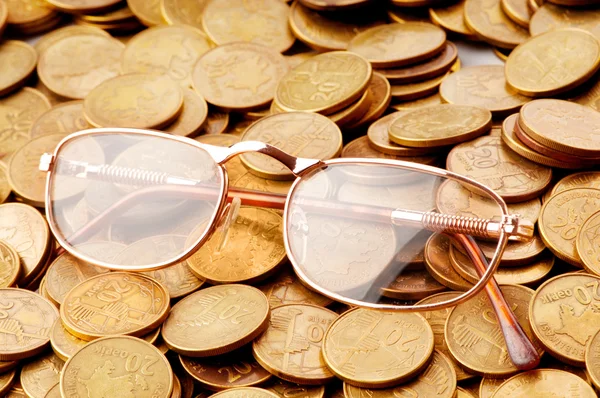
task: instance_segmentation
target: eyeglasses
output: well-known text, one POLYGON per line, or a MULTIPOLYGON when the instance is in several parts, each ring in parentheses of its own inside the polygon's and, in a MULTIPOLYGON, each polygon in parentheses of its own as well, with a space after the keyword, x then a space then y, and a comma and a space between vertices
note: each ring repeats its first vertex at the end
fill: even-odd
MULTIPOLYGON (((89 263, 114 270, 147 271, 163 268, 185 260, 210 240, 216 251, 221 250, 241 205, 283 210, 283 241, 288 258, 302 283, 329 298, 355 306, 398 311, 424 311, 444 309, 467 300, 485 288, 495 308, 515 365, 529 368, 537 354, 518 324, 492 278, 508 240, 529 240, 533 233, 533 224, 508 213, 507 205, 496 193, 478 182, 438 168, 402 161, 375 159, 337 159, 324 161, 295 157, 273 146, 259 142, 243 141, 228 147, 208 145, 189 139, 146 130, 104 128, 86 130, 70 135, 60 142, 54 153, 42 155, 40 170, 48 172, 46 192, 46 213, 51 229, 61 246, 74 256, 89 263), (479 280, 470 290, 448 301, 429 304, 400 305, 388 299, 397 297, 399 287, 412 271, 422 267, 423 243, 434 232, 447 234, 468 255, 479 273, 479 280), (287 196, 229 187, 225 163, 240 154, 247 157, 270 157, 274 168, 285 167, 294 181, 287 196), (474 239, 495 243, 496 248, 488 262, 474 239), (459 197, 444 197, 448 184, 457 185, 465 193, 459 197)), ((248 234, 271 236, 277 233, 277 225, 249 225, 248 234)), ((247 247, 241 256, 250 256, 261 247, 247 247)))

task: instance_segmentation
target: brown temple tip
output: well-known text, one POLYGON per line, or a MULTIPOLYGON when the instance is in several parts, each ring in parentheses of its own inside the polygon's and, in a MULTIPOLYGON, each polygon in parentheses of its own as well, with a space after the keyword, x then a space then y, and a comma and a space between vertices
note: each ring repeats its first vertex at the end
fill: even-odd
MULTIPOLYGON (((513 364, 520 370, 530 370, 538 366, 541 358, 535 347, 523 330, 505 299, 496 281, 492 277, 485 287, 485 291, 489 298, 496 315, 507 346, 507 350, 513 364)), ((472 237, 460 234, 446 234, 451 238, 458 242, 465 248, 477 271, 480 277, 486 271, 488 264, 482 252, 472 237)))

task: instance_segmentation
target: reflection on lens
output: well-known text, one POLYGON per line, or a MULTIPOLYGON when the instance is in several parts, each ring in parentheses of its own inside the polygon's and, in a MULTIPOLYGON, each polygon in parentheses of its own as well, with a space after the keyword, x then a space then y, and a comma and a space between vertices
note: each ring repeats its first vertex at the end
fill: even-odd
POLYGON ((157 268, 163 263, 171 262, 195 245, 211 223, 220 202, 223 182, 219 167, 206 151, 189 144, 160 137, 133 134, 104 133, 74 138, 62 147, 57 157, 50 184, 53 228, 66 244, 95 262, 114 269, 133 270, 148 270, 157 268), (204 225, 204 230, 197 234, 198 239, 189 241, 188 236, 200 225, 204 225))
MULTIPOLYGON (((440 196, 446 194, 442 189, 449 184, 459 184, 455 180, 398 166, 365 163, 333 163, 302 178, 295 186, 287 208, 287 240, 290 258, 298 275, 313 288, 332 298, 352 304, 366 303, 371 304, 390 303, 390 299, 415 301, 449 288, 430 275, 425 266, 424 247, 433 232, 414 225, 398 224, 397 219, 392 222, 392 212, 400 210, 424 213, 436 211, 441 198, 446 203, 452 203, 453 197, 440 196), (357 170, 362 167, 362 176, 369 175, 377 177, 362 182, 357 177, 357 170), (322 185, 329 187, 320 196, 313 193, 322 185)), ((491 219, 500 219, 502 212, 500 205, 491 197, 480 197, 485 209, 476 215, 491 219)), ((458 213, 455 207, 447 207, 448 213, 454 215, 458 213)))

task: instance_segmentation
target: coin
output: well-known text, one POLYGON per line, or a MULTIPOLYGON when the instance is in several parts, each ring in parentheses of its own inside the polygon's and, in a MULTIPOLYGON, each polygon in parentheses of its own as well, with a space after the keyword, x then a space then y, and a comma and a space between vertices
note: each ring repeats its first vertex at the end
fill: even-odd
POLYGON ((49 301, 34 293, 23 289, 9 288, 2 288, 0 292, 1 309, 5 325, 1 331, 3 338, 0 347, 0 361, 7 361, 17 360, 34 356, 43 351, 46 347, 50 340, 50 328, 58 317, 58 311, 49 301))
MULTIPOLYGON (((349 158, 377 158, 398 160, 430 165, 437 163, 439 157, 426 155, 422 156, 404 157, 396 156, 380 152, 370 146, 368 138, 365 135, 352 141, 345 146, 342 152, 342 157, 349 158)), ((367 171, 366 175, 368 175, 367 171)))
POLYGON ((450 398, 455 396, 456 388, 456 375, 453 367, 447 356, 437 350, 434 350, 431 361, 422 373, 414 380, 398 386, 385 389, 370 389, 357 387, 344 382, 344 389, 345 397, 350 398, 361 398, 365 397, 376 398, 393 398, 405 396, 417 396, 443 398, 450 398))
POLYGON ((121 59, 121 68, 124 73, 149 73, 164 74, 185 87, 189 87, 192 83, 191 74, 194 66, 200 57, 214 46, 212 42, 199 30, 183 25, 155 27, 145 30, 135 36, 127 43, 121 59))
POLYGON ((19 285, 26 285, 34 278, 45 265, 48 253, 50 249, 50 235, 48 225, 45 219, 37 210, 30 206, 18 203, 7 203, 0 205, 0 239, 7 243, 15 249, 19 256, 22 270, 19 280, 19 285))
POLYGON ((391 101, 391 87, 387 79, 379 73, 373 73, 371 81, 367 89, 367 94, 369 94, 371 101, 369 107, 361 118, 357 121, 345 127, 349 130, 354 130, 370 124, 380 118, 385 112, 391 101))
POLYGON ((595 139, 596 132, 592 126, 600 119, 600 114, 589 107, 566 101, 558 100, 537 100, 531 102, 522 108, 519 120, 519 124, 526 134, 541 144, 556 150, 583 157, 600 156, 600 146, 595 139))
POLYGON ((332 300, 317 293, 307 288, 300 282, 295 274, 290 269, 285 268, 266 283, 259 286, 258 287, 267 297, 271 309, 280 306, 288 304, 310 304, 318 306, 326 306, 332 303, 332 300))
POLYGON ((64 365, 64 361, 51 352, 43 356, 37 358, 23 366, 20 375, 20 379, 21 385, 28 397, 35 398, 44 398, 51 388, 59 382, 61 371, 64 365))
POLYGON ((585 363, 587 371, 595 388, 599 388, 600 384, 600 377, 599 372, 598 361, 600 357, 600 333, 596 333, 589 342, 586 347, 585 358, 585 363))
POLYGON ((514 50, 510 55, 505 65, 507 82, 509 86, 518 92, 532 97, 550 96, 562 93, 580 85, 589 79, 600 67, 600 42, 590 33, 580 29, 569 28, 551 31, 536 36, 514 50), (539 66, 534 69, 523 70, 524 65, 530 65, 534 63, 539 66), (573 62, 572 52, 579 54, 577 62, 573 62), (557 70, 563 71, 558 75, 557 70))
POLYGON ((278 395, 269 391, 263 389, 252 387, 245 387, 241 388, 237 388, 226 390, 210 396, 210 398, 278 398, 278 395))
POLYGON ((14 40, 5 40, 0 45, 0 67, 3 72, 0 76, 0 95, 5 95, 17 89, 23 85, 25 81, 33 72, 37 63, 37 54, 34 48, 22 41, 14 40))
POLYGON ((213 1, 208 2, 203 11, 202 21, 204 29, 213 42, 220 46, 224 44, 235 42, 250 42, 268 47, 278 52, 284 52, 291 47, 295 39, 289 27, 288 23, 290 8, 286 3, 279 0, 267 0, 249 3, 243 0, 232 0, 227 2, 213 1))
MULTIPOLYGON (((280 181, 259 177, 249 171, 238 157, 229 160, 225 166, 228 174, 230 186, 265 192, 270 192, 274 193, 287 194, 293 182, 291 181, 280 181)), ((227 139, 235 138, 239 141, 235 136, 226 135, 227 139)), ((200 140, 198 141, 210 143, 208 140, 200 140)), ((199 138, 208 138, 210 137, 204 136, 199 138)))
POLYGON ((203 281, 197 278, 190 270, 186 262, 180 262, 176 264, 165 268, 143 273, 153 278, 167 288, 171 299, 175 299, 183 297, 199 289, 202 285, 203 281))
POLYGON ((581 261, 576 249, 576 238, 583 223, 594 213, 600 209, 600 191, 592 188, 575 188, 563 191, 551 197, 543 206, 538 224, 541 237, 548 248, 559 258, 577 267, 581 267, 581 261))
POLYGON ((346 107, 360 98, 364 93, 370 81, 372 74, 372 69, 370 63, 360 56, 350 52, 331 52, 318 55, 307 60, 290 71, 280 80, 275 93, 275 103, 285 111, 296 111, 317 112, 325 114, 331 114, 346 107))
MULTIPOLYGON (((324 160, 334 158, 342 151, 342 134, 339 128, 330 120, 326 117, 315 113, 295 112, 287 112, 268 116, 254 123, 244 133, 240 141, 258 141, 273 145, 293 156, 324 160)), ((240 157, 245 166, 252 172, 261 177, 275 179, 291 179, 295 178, 290 170, 272 157, 261 154, 244 154, 240 157)))
POLYGON ((516 111, 525 103, 530 100, 526 97, 521 95, 506 85, 504 74, 504 67, 499 65, 481 65, 463 68, 459 71, 448 76, 442 83, 440 87, 440 94, 445 102, 455 104, 477 106, 490 110, 493 114, 503 114, 516 111))
POLYGON ((161 11, 164 18, 170 25, 188 25, 199 29, 203 29, 202 24, 202 14, 205 6, 208 0, 161 0, 160 5, 161 11))
POLYGON ((372 123, 369 127, 367 132, 368 142, 372 148, 381 153, 399 157, 410 157, 426 155, 433 151, 429 148, 421 148, 401 146, 389 140, 389 127, 394 120, 406 112, 396 112, 385 116, 372 123))
POLYGON ((11 154, 29 141, 30 137, 29 132, 33 122, 37 118, 51 107, 48 99, 38 91, 31 88, 26 87, 9 96, 0 98, 0 124, 4 126, 0 135, 0 158, 11 154))
MULTIPOLYGON (((465 291, 469 290, 473 287, 471 283, 466 280, 455 271, 451 264, 449 255, 450 245, 449 238, 441 234, 434 234, 427 242, 425 246, 425 259, 426 269, 433 278, 441 284, 454 290, 465 291)), ((445 293, 440 293, 438 295, 442 295, 445 293)))
POLYGON ((107 396, 123 396, 120 394, 130 394, 134 396, 140 396, 150 391, 157 398, 170 398, 173 388, 173 374, 168 361, 156 347, 138 338, 126 336, 113 336, 99 339, 89 343, 66 362, 60 377, 61 392, 63 396, 85 396, 91 393, 107 396))
POLYGON ((226 354, 204 359, 202 358, 193 358, 180 355, 179 360, 185 371, 192 376, 195 381, 205 388, 214 391, 218 391, 235 388, 253 386, 261 384, 270 379, 272 375, 259 364, 252 356, 249 350, 243 349, 226 354))
POLYGON ((52 327, 50 333, 50 340, 52 349, 56 355, 64 361, 68 360, 72 356, 89 342, 78 338, 67 331, 59 318, 52 327))
POLYGON ((576 245, 577 253, 586 271, 596 275, 600 275, 600 250, 599 246, 600 230, 600 207, 596 213, 593 214, 585 220, 579 229, 576 239, 576 245))
POLYGON ((164 25, 165 21, 161 12, 161 1, 157 0, 152 1, 140 0, 128 0, 127 3, 128 7, 131 11, 144 25, 152 27, 156 25, 164 25))
POLYGON ((68 292, 75 286, 91 277, 108 272, 108 270, 94 266, 76 258, 68 253, 64 253, 53 261, 46 273, 46 289, 51 301, 60 306, 68 292))
MULTIPOLYGON (((5 394, 8 392, 15 381, 16 377, 16 372, 17 371, 13 370, 12 371, 4 372, 0 375, 0 394, 5 394)), ((8 395, 4 395, 7 396, 8 398, 8 395)))
POLYGON ((595 36, 600 39, 600 29, 597 22, 600 17, 600 10, 587 8, 588 9, 577 9, 564 7, 549 3, 545 3, 533 15, 530 22, 529 29, 532 36, 536 36, 550 30, 571 27, 587 30, 595 36))
POLYGON ((449 72, 448 73, 427 80, 421 81, 415 83, 397 84, 392 85, 392 89, 391 94, 394 101, 408 101, 426 97, 438 92, 438 89, 442 81, 448 76, 449 72))
POLYGON ((111 334, 126 334, 138 336, 143 335, 157 327, 168 315, 169 305, 168 292, 164 287, 154 280, 144 275, 122 272, 112 272, 94 276, 80 283, 70 290, 65 297, 61 306, 61 319, 66 329, 75 336, 88 341, 111 334))
MULTIPOLYGON (((458 381, 468 380, 475 376, 462 369, 460 365, 452 357, 447 346, 444 335, 444 329, 447 318, 453 308, 445 308, 447 309, 432 311, 425 311, 420 313, 427 321, 431 327, 434 335, 434 348, 445 355, 452 364, 458 381)), ((431 304, 444 302, 456 298, 462 294, 458 292, 443 292, 428 297, 416 303, 417 305, 426 304, 431 304)))
MULTIPOLYGON (((517 373, 518 370, 512 362, 508 353, 505 341, 492 306, 486 294, 481 292, 469 301, 457 305, 447 319, 445 330, 446 341, 453 357, 467 369, 475 374, 496 377, 501 377, 517 373)), ((500 287, 503 294, 524 331, 531 340, 533 334, 529 322, 528 310, 534 291, 526 287, 515 285, 505 285, 500 287)), ((534 342, 537 352, 543 353, 542 347, 534 342)))
POLYGON ((302 386, 298 384, 284 381, 285 380, 277 379, 265 389, 276 394, 280 398, 286 398, 290 397, 299 398, 321 398, 325 397, 325 386, 302 386))
POLYGON ((21 264, 18 252, 10 245, 7 242, 0 240, 0 288, 6 288, 14 285, 18 280, 21 270, 21 264))
POLYGON ((23 3, 19 1, 5 1, 8 11, 7 22, 10 24, 16 25, 36 22, 52 16, 55 14, 54 9, 47 2, 28 1, 25 3, 28 7, 23 7, 23 3))
POLYGON ((501 8, 501 0, 467 0, 464 8, 466 25, 478 35, 483 40, 495 46, 502 48, 513 48, 526 41, 529 37, 529 32, 514 22, 505 14, 501 8))
POLYGON ((38 117, 33 123, 29 133, 31 138, 36 138, 43 135, 63 134, 65 136, 71 133, 86 129, 91 127, 84 117, 83 112, 83 101, 70 101, 55 106, 38 117))
POLYGON ((209 108, 209 112, 205 123, 200 131, 200 135, 205 135, 220 134, 224 133, 228 126, 229 122, 229 114, 224 112, 217 111, 209 108))
POLYGON ((149 128, 159 128, 169 124, 178 117, 182 109, 183 99, 183 92, 177 84, 168 77, 164 76, 148 74, 129 74, 107 80, 91 91, 84 101, 84 113, 86 118, 92 125, 97 126, 149 128))
POLYGON ((449 41, 446 41, 443 49, 436 55, 421 63, 399 68, 385 69, 380 69, 376 70, 391 82, 395 84, 410 83, 430 79, 445 74, 452 66, 456 62, 458 55, 458 50, 455 44, 449 41))
POLYGON ((454 144, 472 139, 481 135, 491 128, 491 113, 486 109, 460 105, 443 104, 414 110, 401 115, 392 122, 389 128, 389 139, 398 144, 413 147, 436 147, 454 144))
POLYGON ((219 234, 215 235, 186 261, 194 274, 202 279, 214 284, 249 282, 262 279, 277 268, 285 258, 285 251, 281 229, 282 225, 282 217, 273 210, 248 207, 242 207, 237 217, 232 223, 228 231, 223 232, 228 234, 228 242, 222 249, 219 234), (243 257, 239 253, 244 253, 243 257))
MULTIPOLYGON (((509 242, 507 245, 501 258, 501 266, 506 267, 520 266, 529 264, 538 259, 545 249, 546 248, 542 240, 536 233, 530 241, 524 242, 509 242)), ((488 241, 489 242, 482 241, 477 243, 488 260, 492 258, 497 248, 497 243, 488 241)))
POLYGON ((178 119, 171 125, 163 129, 164 132, 175 135, 192 137, 198 134, 202 130, 206 123, 208 114, 208 107, 206 102, 202 96, 190 89, 187 88, 183 90, 183 109, 178 119))
POLYGON ((181 354, 196 357, 211 356, 229 352, 251 341, 268 327, 269 315, 269 305, 266 296, 258 289, 244 285, 225 285, 211 287, 192 294, 179 301, 172 309, 162 328, 162 336, 169 348, 181 354), (200 331, 205 337, 199 340, 196 336, 200 331))
POLYGON ((528 6, 527 1, 529 0, 501 0, 501 8, 511 20, 527 30, 529 28, 530 20, 533 13, 528 6))
POLYGON ((285 58, 272 49, 253 43, 233 43, 226 45, 220 46, 204 54, 196 64, 192 72, 192 79, 195 90, 204 96, 207 101, 221 109, 228 110, 246 111, 260 109, 269 103, 273 98, 278 81, 288 72, 288 65, 285 58))
POLYGON ((346 312, 334 321, 325 334, 322 351, 323 357, 328 367, 340 378, 350 385, 369 388, 375 387, 382 388, 393 386, 416 378, 428 365, 433 353, 434 339, 432 330, 427 322, 420 314, 387 312, 357 308, 346 312))
POLYGON ((381 289, 381 294, 386 297, 403 300, 420 300, 433 294, 439 293, 447 290, 446 286, 440 283, 425 269, 415 269, 413 270, 406 270, 401 272, 392 283, 381 289))
POLYGON ((119 0, 48 0, 49 3, 54 7, 64 12, 77 14, 80 13, 96 13, 104 11, 117 4, 119 0))
POLYGON ((432 22, 451 32, 464 36, 471 40, 477 38, 474 32, 465 24, 464 11, 465 0, 461 0, 456 3, 439 8, 429 8, 429 15, 432 22))
POLYGON ((349 43, 348 50, 362 56, 368 60, 374 68, 393 68, 413 64, 428 59, 442 51, 445 45, 446 35, 442 29, 432 24, 416 22, 407 22, 382 25, 370 28, 356 35, 349 43))
POLYGON ((68 35, 53 42, 41 53, 37 69, 41 81, 53 92, 63 97, 75 99, 83 99, 96 87, 101 83, 118 75, 120 59, 124 45, 115 39, 94 34, 82 33, 68 35), (83 57, 79 54, 94 53, 95 57, 83 57))
POLYGON ((479 182, 488 186, 501 196, 505 200, 510 203, 525 201, 536 197, 546 190, 551 181, 552 175, 552 170, 530 161, 514 152, 503 143, 501 137, 485 136, 472 141, 454 147, 449 154, 447 160, 447 166, 449 170, 474 179, 479 182))
POLYGON ((516 375, 506 381, 497 389, 493 395, 494 398, 505 398, 517 396, 521 394, 530 394, 533 390, 537 394, 548 396, 548 394, 567 396, 576 396, 584 398, 588 398, 596 397, 596 394, 590 385, 579 377, 568 372, 551 369, 536 369, 516 375))

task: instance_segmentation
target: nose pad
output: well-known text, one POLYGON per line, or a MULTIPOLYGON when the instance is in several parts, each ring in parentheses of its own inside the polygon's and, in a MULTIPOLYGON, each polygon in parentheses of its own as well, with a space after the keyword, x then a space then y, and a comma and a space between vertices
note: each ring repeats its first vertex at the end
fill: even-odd
POLYGON ((216 232, 218 241, 217 240, 216 251, 217 253, 221 252, 226 246, 229 234, 230 227, 234 223, 238 216, 241 205, 241 199, 236 197, 232 201, 230 204, 228 204, 223 215, 219 221, 218 227, 216 232))

